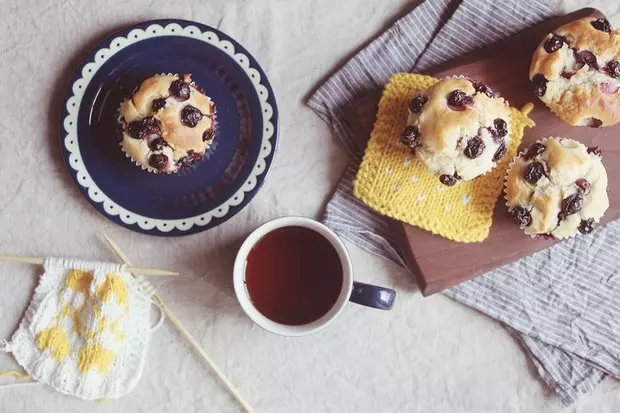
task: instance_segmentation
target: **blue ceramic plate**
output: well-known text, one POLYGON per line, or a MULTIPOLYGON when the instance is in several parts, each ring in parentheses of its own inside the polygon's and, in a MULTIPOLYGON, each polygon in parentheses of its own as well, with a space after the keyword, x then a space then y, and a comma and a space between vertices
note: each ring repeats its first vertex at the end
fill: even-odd
POLYGON ((122 30, 101 43, 86 59, 74 78, 62 107, 61 146, 70 173, 78 188, 95 208, 111 220, 130 229, 154 235, 176 236, 196 233, 218 225, 238 213, 253 197, 262 185, 274 156, 277 141, 278 113, 274 94, 265 74, 255 59, 237 42, 215 29, 198 23, 179 20, 158 20, 144 23, 122 30), (174 175, 157 175, 143 170, 125 156, 120 148, 115 132, 118 107, 126 95, 148 77, 162 73, 182 74, 191 73, 193 79, 215 102, 217 109, 217 132, 206 159, 187 171, 174 175))

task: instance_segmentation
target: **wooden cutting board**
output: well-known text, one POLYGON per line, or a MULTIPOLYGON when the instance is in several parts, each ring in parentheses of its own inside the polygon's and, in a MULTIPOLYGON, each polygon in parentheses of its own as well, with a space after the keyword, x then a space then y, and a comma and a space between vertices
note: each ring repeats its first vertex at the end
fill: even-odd
MULTIPOLYGON (((531 101, 536 106, 530 117, 536 122, 535 128, 526 128, 521 148, 526 147, 541 137, 556 136, 576 139, 588 146, 599 146, 603 152, 603 162, 608 172, 610 206, 601 223, 605 223, 620 217, 620 125, 598 129, 570 126, 553 114, 532 92, 528 77, 531 58, 535 49, 547 33, 568 22, 585 16, 602 17, 602 13, 594 9, 583 9, 569 15, 553 18, 489 47, 432 70, 430 74, 436 77, 459 75, 469 76, 490 86, 508 100, 512 106, 519 108, 531 101)), ((496 206, 489 237, 481 243, 457 243, 412 226, 401 224, 399 230, 410 247, 406 258, 414 271, 422 294, 426 296, 440 291, 551 246, 558 241, 534 239, 524 234, 512 220, 506 208, 502 192, 496 206)), ((598 236, 596 231, 589 236, 598 236)))

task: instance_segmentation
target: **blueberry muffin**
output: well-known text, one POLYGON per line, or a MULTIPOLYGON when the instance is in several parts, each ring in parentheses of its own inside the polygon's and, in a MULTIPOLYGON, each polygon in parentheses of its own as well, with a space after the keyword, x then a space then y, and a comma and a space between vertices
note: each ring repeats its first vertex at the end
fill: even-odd
POLYGON ((469 181, 490 171, 504 156, 509 143, 511 124, 509 105, 487 86, 468 79, 460 78, 444 78, 410 101, 407 125, 400 138, 400 143, 408 147, 430 172, 437 174, 440 182, 451 187, 461 181, 469 181))
POLYGON ((505 184, 507 205, 515 222, 528 234, 551 236, 559 239, 568 238, 578 233, 589 234, 608 208, 609 204, 607 192, 608 179, 606 171, 601 160, 601 154, 598 148, 588 148, 578 141, 562 138, 548 138, 533 144, 529 149, 514 159, 510 166, 505 184))
POLYGON ((529 75, 534 93, 555 113, 563 120, 571 125, 596 127, 611 126, 620 121, 620 31, 612 29, 608 20, 589 17, 577 20, 561 27, 546 36, 534 53, 529 75))
POLYGON ((123 151, 139 165, 150 172, 159 173, 174 173, 190 167, 204 158, 205 153, 212 144, 215 133, 215 105, 208 96, 191 81, 190 74, 180 77, 172 75, 156 75, 143 81, 138 89, 132 96, 121 103, 119 111, 119 126, 121 130, 123 151))

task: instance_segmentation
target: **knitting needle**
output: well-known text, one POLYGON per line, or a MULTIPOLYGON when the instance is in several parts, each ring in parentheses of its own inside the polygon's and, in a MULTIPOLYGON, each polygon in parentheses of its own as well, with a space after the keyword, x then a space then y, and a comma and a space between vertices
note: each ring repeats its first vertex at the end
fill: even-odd
MULTIPOLYGON (((158 302, 166 315, 178 330, 189 342, 202 357, 229 391, 235 398, 247 413, 253 413, 253 409, 228 379, 205 350, 183 325, 179 319, 174 315, 170 309, 159 295, 154 294, 154 297, 158 302)), ((104 233, 103 236, 110 247, 123 262, 127 265, 132 265, 129 259, 115 242, 104 233)), ((135 272, 127 269, 136 276, 135 272)))
MULTIPOLYGON (((5 261, 27 263, 32 264, 43 265, 44 263, 44 258, 28 257, 13 256, 5 255, 0 255, 0 261, 5 261)), ((179 275, 179 273, 165 270, 157 269, 153 269, 137 267, 128 267, 127 270, 132 273, 134 272, 143 274, 148 275, 165 275, 170 276, 179 275)))

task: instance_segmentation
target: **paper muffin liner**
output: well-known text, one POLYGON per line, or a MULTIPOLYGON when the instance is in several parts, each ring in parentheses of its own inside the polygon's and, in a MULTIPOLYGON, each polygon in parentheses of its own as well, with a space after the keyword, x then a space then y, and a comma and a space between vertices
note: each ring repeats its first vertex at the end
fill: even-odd
MULTIPOLYGON (((560 137, 549 136, 537 140, 526 147, 515 156, 510 162, 506 171, 503 188, 505 204, 510 214, 510 202, 507 195, 508 176, 509 177, 513 166, 516 160, 525 154, 530 147, 535 143, 541 143, 543 144, 549 140, 554 139, 564 139, 560 137)), ((573 238, 578 235, 583 235, 576 229, 574 233, 571 235, 559 238, 549 233, 544 233, 528 234, 532 239, 536 239, 540 237, 546 237, 557 240, 565 240, 573 238)), ((602 216, 597 218, 591 217, 597 225, 598 225, 602 216)), ((578 143, 583 146, 585 146, 583 143, 575 139, 569 138, 564 138, 566 139, 570 139, 578 143)), ((520 229, 525 232, 524 228, 520 229)))
MULTIPOLYGON (((498 93, 493 89, 492 90, 496 99, 500 99, 505 104, 508 109, 507 133, 506 137, 509 139, 505 139, 507 148, 510 144, 510 139, 512 137, 513 129, 513 124, 512 115, 510 111, 510 103, 498 93)), ((458 185, 463 182, 473 181, 483 176, 488 174, 494 170, 502 160, 503 158, 496 162, 495 162, 493 167, 485 172, 467 181, 461 179, 455 184, 458 185)), ((453 75, 451 76, 447 76, 440 79, 438 81, 449 79, 462 79, 467 80, 473 83, 473 82, 484 84, 484 83, 479 82, 475 79, 467 76, 461 75, 453 75)), ((438 176, 441 174, 439 173, 428 170, 433 174, 438 176)), ((408 119, 406 125, 409 126, 409 121, 408 119)), ((431 87, 435 85, 433 84, 431 87)))
MULTIPOLYGON (((125 149, 123 144, 124 138, 123 134, 125 129, 120 127, 118 133, 119 145, 122 151, 129 160, 144 171, 157 175, 182 175, 191 171, 197 167, 201 163, 207 160, 211 157, 217 146, 217 142, 216 138, 218 134, 217 121, 217 108, 212 98, 206 94, 205 90, 198 85, 192 80, 190 85, 210 99, 213 104, 214 110, 211 116, 212 124, 212 128, 214 131, 214 135, 209 146, 204 149, 203 158, 188 167, 181 167, 174 171, 160 171, 148 165, 143 164, 137 160, 130 154, 125 149)), ((176 76, 181 78, 181 75, 172 73, 160 73, 152 76, 176 76)), ((120 103, 117 112, 117 122, 120 126, 121 113, 120 115, 120 103)), ((139 88, 144 80, 131 92, 130 97, 134 95, 139 89, 139 88)))

